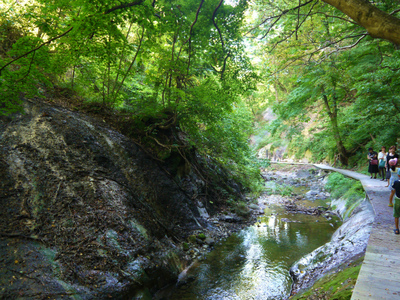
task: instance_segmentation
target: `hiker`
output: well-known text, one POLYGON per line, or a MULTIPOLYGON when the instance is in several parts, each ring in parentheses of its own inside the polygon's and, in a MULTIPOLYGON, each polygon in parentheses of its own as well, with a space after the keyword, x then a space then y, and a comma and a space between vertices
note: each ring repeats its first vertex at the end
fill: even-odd
MULTIPOLYGON (((399 180, 399 176, 398 173, 400 170, 400 169, 398 166, 398 162, 397 158, 396 158, 389 160, 389 163, 391 175, 390 181, 389 188, 393 194, 393 189, 394 182, 399 180)), ((389 207, 393 207, 393 204, 392 197, 393 199, 392 195, 389 199, 389 207)))
POLYGON ((381 181, 385 181, 386 177, 386 158, 387 154, 386 151, 386 147, 384 146, 382 146, 381 150, 378 155, 379 164, 378 165, 379 176, 381 176, 381 181))
POLYGON ((390 196, 389 200, 392 204, 393 200, 393 196, 394 198, 393 216, 395 219, 395 227, 394 232, 395 234, 399 234, 399 227, 400 207, 400 181, 398 180, 396 181, 395 181, 392 187, 393 188, 391 193, 390 196))
POLYGON ((387 183, 386 187, 388 187, 390 183, 391 173, 390 166, 388 163, 390 160, 396 158, 398 161, 399 157, 398 154, 395 153, 396 149, 396 146, 392 145, 389 149, 389 153, 387 154, 386 161, 386 175, 387 183))
POLYGON ((377 157, 378 155, 372 148, 368 148, 369 153, 368 153, 367 157, 369 161, 369 164, 368 171, 371 175, 370 179, 371 178, 373 178, 373 175, 376 180, 377 176, 376 178, 378 171, 378 161, 377 157))

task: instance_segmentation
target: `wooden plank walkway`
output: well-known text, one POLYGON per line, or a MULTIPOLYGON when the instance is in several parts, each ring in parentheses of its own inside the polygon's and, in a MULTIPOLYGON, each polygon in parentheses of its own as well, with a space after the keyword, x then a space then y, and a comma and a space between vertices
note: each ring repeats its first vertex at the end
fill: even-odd
POLYGON ((370 179, 370 177, 353 171, 338 169, 324 165, 315 164, 313 165, 321 169, 339 172, 346 176, 359 180, 362 184, 366 193, 372 204, 375 212, 375 217, 367 247, 365 258, 356 283, 351 300, 364 300, 369 299, 373 300, 384 299, 391 300, 400 299, 400 235, 393 234, 394 222, 392 208, 388 207, 390 190, 386 187, 387 181, 381 181, 377 179, 370 179))

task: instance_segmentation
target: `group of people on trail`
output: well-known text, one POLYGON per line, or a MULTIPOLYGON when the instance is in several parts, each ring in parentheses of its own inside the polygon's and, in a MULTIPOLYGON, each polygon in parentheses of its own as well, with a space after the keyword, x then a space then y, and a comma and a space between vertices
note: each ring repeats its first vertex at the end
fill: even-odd
POLYGON ((400 163, 399 156, 396 152, 396 146, 392 145, 394 146, 390 146, 388 154, 386 151, 386 147, 383 146, 379 154, 371 148, 368 149, 368 156, 369 164, 368 171, 372 178, 378 179, 377 174, 383 179, 380 180, 384 181, 387 180, 387 186, 389 186, 392 173, 396 178, 397 174, 396 169, 400 163))
POLYGON ((400 208, 400 163, 399 156, 396 152, 396 146, 391 146, 388 153, 386 153, 386 147, 382 147, 378 155, 372 148, 368 148, 368 158, 369 162, 368 171, 373 179, 377 179, 377 173, 382 179, 380 180, 384 181, 387 180, 387 185, 385 186, 389 188, 391 192, 389 198, 389 207, 393 207, 393 215, 395 219, 395 225, 394 234, 400 234, 399 226, 400 208))

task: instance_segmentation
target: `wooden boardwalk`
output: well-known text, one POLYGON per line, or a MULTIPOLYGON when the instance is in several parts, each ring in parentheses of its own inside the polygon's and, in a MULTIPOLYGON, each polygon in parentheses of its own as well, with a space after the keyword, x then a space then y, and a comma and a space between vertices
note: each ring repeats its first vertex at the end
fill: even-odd
POLYGON ((346 176, 359 180, 362 184, 366 193, 372 204, 375 212, 375 217, 367 247, 365 258, 356 283, 351 300, 364 300, 369 299, 373 300, 384 299, 391 300, 400 299, 400 235, 393 234, 394 222, 392 208, 388 207, 390 190, 386 187, 387 181, 381 181, 377 179, 370 179, 370 177, 353 171, 338 169, 324 165, 315 164, 315 166, 321 169, 335 171, 341 173, 346 176))

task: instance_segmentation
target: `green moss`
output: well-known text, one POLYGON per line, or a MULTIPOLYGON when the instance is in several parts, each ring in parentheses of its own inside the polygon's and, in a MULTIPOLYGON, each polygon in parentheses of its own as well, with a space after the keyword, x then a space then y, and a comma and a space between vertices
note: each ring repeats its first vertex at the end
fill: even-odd
POLYGON ((190 248, 188 243, 184 242, 182 245, 182 248, 184 251, 188 251, 189 249, 190 248))
POLYGON ((207 238, 206 237, 204 233, 199 233, 197 236, 198 238, 203 240, 207 238))
POLYGON ((312 288, 300 294, 300 293, 289 298, 289 299, 294 300, 317 299, 345 300, 351 299, 352 294, 361 266, 364 257, 362 257, 350 264, 346 264, 341 266, 337 269, 321 278, 314 284, 312 288))
POLYGON ((133 219, 132 218, 129 222, 131 226, 140 232, 144 238, 148 239, 149 238, 147 232, 147 231, 143 226, 139 224, 133 219))
POLYGON ((188 237, 188 241, 191 243, 195 243, 196 241, 196 235, 191 235, 188 237))

